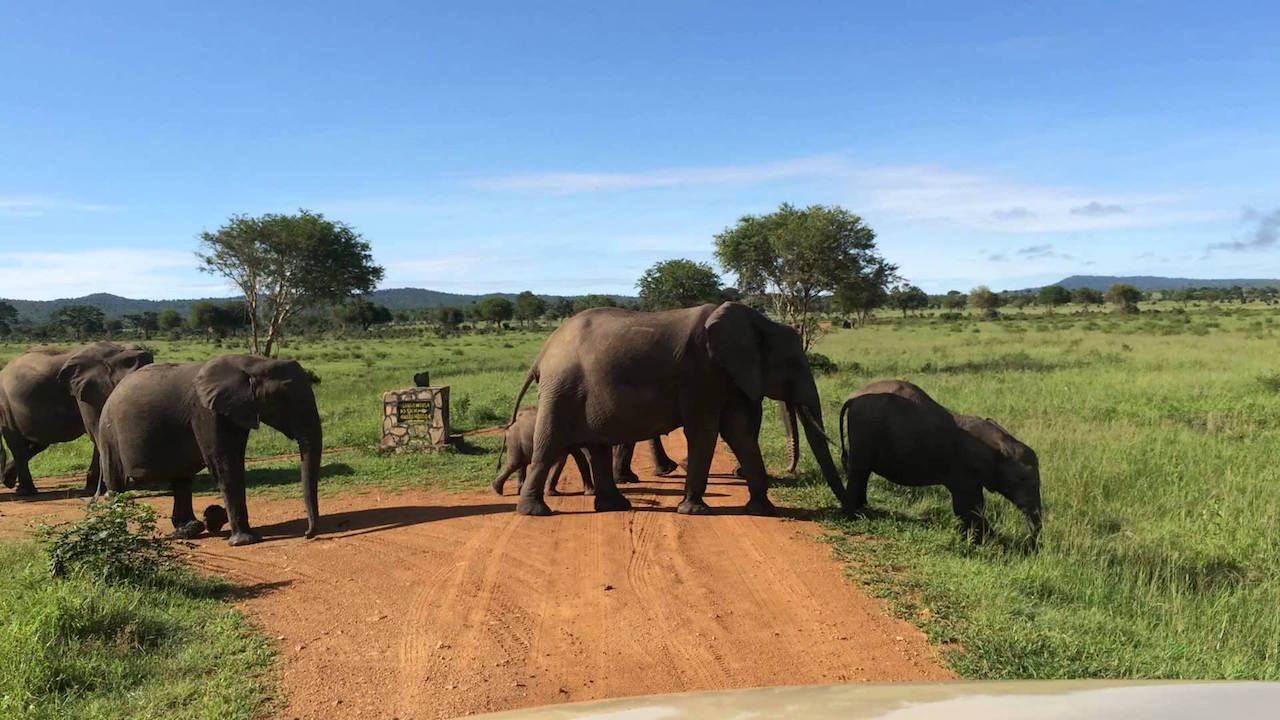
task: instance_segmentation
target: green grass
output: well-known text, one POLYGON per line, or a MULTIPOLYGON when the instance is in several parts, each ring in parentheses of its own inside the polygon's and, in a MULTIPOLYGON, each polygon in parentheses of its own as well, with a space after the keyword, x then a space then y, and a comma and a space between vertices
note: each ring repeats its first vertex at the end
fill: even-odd
MULTIPOLYGON (((1025 555, 1015 548, 1023 530, 1021 518, 1005 500, 992 496, 988 508, 1002 539, 977 548, 965 544, 953 529, 949 499, 943 488, 904 489, 873 477, 869 496, 876 513, 868 520, 844 521, 807 452, 796 477, 783 479, 774 493, 786 503, 816 508, 850 574, 941 643, 949 665, 966 677, 1280 678, 1280 473, 1273 458, 1280 443, 1280 369, 1275 361, 1280 311, 1260 306, 1178 307, 1165 303, 1131 316, 1100 312, 1009 311, 1001 321, 939 318, 936 313, 904 320, 888 314, 867 329, 834 330, 814 346, 841 368, 818 379, 830 431, 844 396, 871 380, 895 377, 912 380, 953 410, 993 417, 1036 450, 1042 464, 1045 525, 1039 554, 1025 555)), ((317 392, 329 448, 358 448, 326 456, 320 488, 324 495, 360 487, 482 489, 493 476, 498 438, 476 438, 461 452, 398 456, 377 455, 381 392, 408 385, 414 372, 429 368, 435 383, 452 385, 454 430, 476 429, 503 420, 546 330, 451 338, 292 341, 280 351, 323 376, 317 392)), ((298 497, 296 461, 255 462, 249 475, 251 493, 298 497)), ((82 473, 89 450, 84 440, 48 451, 35 463, 38 475, 82 473)), ((153 342, 160 360, 193 360, 233 349, 190 342, 153 342)), ((784 465, 784 448, 774 406, 769 402, 761 441, 770 466, 784 465)), ((251 457, 293 452, 288 440, 269 430, 253 435, 251 457)), ((0 360, 21 349, 0 345, 0 360)))
POLYGON ((786 501, 823 509, 831 540, 852 574, 947 648, 946 659, 962 676, 978 678, 1140 677, 1145 678, 1280 678, 1280 526, 1279 473, 1274 458, 1280 443, 1280 397, 1277 393, 1275 311, 1259 307, 1208 312, 1043 317, 1032 311, 1001 322, 942 322, 925 317, 835 332, 814 348, 854 368, 819 380, 829 418, 850 391, 876 378, 899 377, 914 381, 954 410, 994 417, 1038 451, 1046 516, 1039 554, 1028 556, 1013 549, 1024 530, 1016 510, 996 495, 988 505, 1005 541, 970 548, 952 529, 948 496, 943 488, 905 489, 873 477, 869 502, 876 511, 871 520, 839 520, 830 493, 807 461, 797 483, 781 492, 786 501))
POLYGON ((0 717, 56 720, 128 718, 242 720, 259 717, 271 707, 273 649, 238 612, 228 609, 222 599, 233 590, 221 581, 202 578, 186 571, 172 571, 148 586, 103 583, 76 577, 51 580, 43 555, 32 543, 0 543, 0 717))

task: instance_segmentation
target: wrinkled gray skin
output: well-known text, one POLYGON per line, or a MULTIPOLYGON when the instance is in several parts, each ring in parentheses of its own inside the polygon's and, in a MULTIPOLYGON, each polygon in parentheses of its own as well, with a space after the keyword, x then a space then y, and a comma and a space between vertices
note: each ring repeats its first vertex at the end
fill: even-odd
MULTIPOLYGON (((13 457, 10 462, 0 446, 0 463, 3 467, 3 481, 6 487, 16 487, 16 494, 29 496, 37 493, 29 467, 29 460, 51 444, 72 441, 86 433, 95 443, 99 415, 108 396, 125 375, 154 361, 151 353, 106 342, 97 342, 72 350, 37 348, 14 358, 0 372, 0 432, 13 457)), ((100 476, 97 453, 95 448, 85 480, 85 495, 97 491, 100 476)))
MULTIPOLYGON (((537 408, 524 408, 517 413, 516 420, 505 427, 503 446, 505 450, 505 462, 491 486, 495 493, 502 495, 506 480, 514 473, 518 475, 518 487, 522 488, 526 480, 526 470, 532 459, 535 423, 537 415, 537 408)), ((585 495, 593 495, 595 491, 588 462, 581 449, 573 448, 569 452, 577 465, 583 482, 585 495)), ((558 484, 567 457, 563 456, 556 461, 551 471, 547 491, 551 495, 560 495, 558 484)))
POLYGON ((316 495, 322 449, 322 429, 309 374, 297 363, 250 355, 227 355, 201 363, 151 365, 125 378, 104 406, 99 425, 99 455, 105 486, 112 492, 123 491, 131 478, 141 484, 169 483, 174 494, 172 520, 177 537, 194 537, 206 530, 192 509, 191 480, 205 466, 220 488, 231 526, 229 544, 236 546, 260 541, 250 526, 245 500, 245 450, 250 431, 264 423, 297 442, 301 460, 300 476, 308 521, 307 538, 313 537, 317 531, 318 511, 316 495))
POLYGON ((515 409, 532 381, 539 381, 539 402, 530 475, 522 490, 516 511, 530 516, 551 514, 541 495, 553 462, 572 448, 586 447, 596 487, 595 510, 600 511, 629 509, 630 504, 616 488, 612 465, 612 445, 648 440, 683 426, 689 449, 684 498, 677 511, 694 515, 710 511, 703 499, 718 434, 724 438, 740 462, 751 494, 745 510, 757 514, 773 514, 774 508, 767 496, 767 478, 758 443, 762 397, 784 400, 799 411, 810 446, 830 487, 839 499, 845 499, 839 473, 827 449, 819 396, 797 333, 738 302, 653 313, 607 308, 590 309, 566 321, 548 338, 517 397, 515 409))
MULTIPOLYGON (((788 449, 789 462, 785 472, 794 473, 798 464, 799 456, 799 447, 797 439, 796 411, 784 401, 778 402, 788 449)), ((638 478, 631 469, 631 462, 634 452, 635 443, 628 443, 617 446, 614 451, 614 473, 617 482, 638 482, 638 478)), ((655 471, 658 476, 668 476, 680 466, 667 455, 659 437, 649 441, 653 456, 655 471)), ((744 477, 741 466, 737 466, 733 472, 736 477, 744 477)))
POLYGON ((991 531, 983 516, 983 488, 1001 494, 1022 511, 1030 525, 1033 546, 1041 528, 1040 474, 1035 453, 991 419, 952 413, 911 382, 890 380, 870 384, 850 395, 841 408, 842 455, 848 478, 846 507, 865 508, 868 477, 872 471, 897 484, 909 486, 946 485, 952 496, 953 510, 969 538, 979 542, 991 531))

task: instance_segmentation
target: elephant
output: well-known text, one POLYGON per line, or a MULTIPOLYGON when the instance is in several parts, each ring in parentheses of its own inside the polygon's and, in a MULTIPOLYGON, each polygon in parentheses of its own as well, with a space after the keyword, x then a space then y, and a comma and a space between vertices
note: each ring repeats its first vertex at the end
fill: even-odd
POLYGON ((264 423, 297 442, 301 460, 300 478, 308 521, 306 538, 315 537, 318 523, 317 487, 323 443, 321 422, 312 386, 316 378, 296 363, 254 355, 225 355, 202 363, 154 364, 126 377, 108 399, 100 417, 99 452, 104 483, 111 493, 125 490, 129 478, 140 483, 169 483, 174 493, 172 519, 176 537, 196 537, 207 528, 193 515, 191 487, 193 476, 206 466, 220 489, 230 524, 229 545, 236 546, 257 542, 261 539, 250 527, 245 498, 245 451, 250 431, 264 423))
POLYGON ((95 446, 86 476, 84 493, 91 496, 98 488, 100 478, 96 441, 99 416, 107 397, 126 375, 153 362, 153 355, 145 350, 127 348, 108 342, 96 342, 71 351, 48 347, 36 348, 16 357, 0 370, 0 432, 13 457, 8 462, 0 445, 0 463, 3 467, 3 483, 22 497, 37 493, 29 467, 30 459, 52 444, 71 441, 87 433, 95 446))
MULTIPOLYGON (((784 401, 778 401, 788 450, 789 460, 786 473, 794 473, 798 465, 799 457, 799 447, 797 441, 796 410, 784 401)), ((614 474, 617 482, 638 482, 638 478, 630 467, 634 451, 634 443, 626 443, 615 448, 614 461, 614 474)), ((649 440, 655 468, 657 476, 668 476, 680 466, 667 455, 659 437, 649 440)), ((734 476, 740 478, 744 477, 741 466, 736 466, 733 472, 734 476)))
MULTIPOLYGON (((514 473, 518 473, 518 486, 523 488, 526 478, 526 470, 532 458, 536 413, 536 408, 524 408, 519 411, 514 422, 505 427, 503 445, 505 460, 491 486, 495 493, 501 495, 507 479, 514 473)), ((583 481, 585 495, 593 495, 595 491, 588 462, 580 447, 569 450, 568 455, 573 457, 583 481)), ((558 483, 567 457, 561 457, 552 468, 547 489, 548 494, 559 496, 558 483)))
POLYGON ((1030 542, 1033 548, 1041 528, 1040 468, 1035 452, 991 419, 956 414, 936 402, 919 387, 903 380, 886 380, 870 384, 851 394, 842 406, 839 419, 842 457, 848 479, 846 507, 865 509, 868 477, 873 471, 892 482, 906 486, 945 485, 951 493, 953 510, 969 539, 980 542, 991 530, 983 516, 984 488, 1006 497, 1025 515, 1031 530, 1030 542))
POLYGON ((799 412, 811 448, 827 482, 839 500, 846 498, 838 471, 827 448, 820 399, 798 333, 742 303, 728 302, 660 312, 642 312, 613 308, 588 309, 564 322, 545 342, 517 396, 512 416, 514 422, 522 397, 535 380, 540 387, 531 471, 515 509, 525 515, 550 515, 542 494, 551 464, 572 448, 586 447, 596 488, 594 506, 597 511, 630 509, 630 502, 618 491, 611 465, 613 445, 651 439, 683 426, 689 448, 684 498, 677 510, 684 515, 710 512, 703 499, 718 435, 723 436, 741 464, 751 494, 745 510, 758 515, 775 513, 767 494, 768 481, 758 443, 763 397, 784 400, 799 412))

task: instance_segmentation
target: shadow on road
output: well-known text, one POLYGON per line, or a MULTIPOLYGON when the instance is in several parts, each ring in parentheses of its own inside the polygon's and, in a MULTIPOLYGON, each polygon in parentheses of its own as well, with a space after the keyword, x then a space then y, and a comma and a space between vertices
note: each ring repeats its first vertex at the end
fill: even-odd
MULTIPOLYGON (((439 506, 403 506, 371 508, 328 514, 321 513, 318 538, 349 537, 395 529, 429 522, 514 511, 514 503, 492 503, 479 505, 439 506)), ((254 528, 266 540, 301 537, 307 528, 304 516, 295 519, 270 525, 258 526, 254 528)))

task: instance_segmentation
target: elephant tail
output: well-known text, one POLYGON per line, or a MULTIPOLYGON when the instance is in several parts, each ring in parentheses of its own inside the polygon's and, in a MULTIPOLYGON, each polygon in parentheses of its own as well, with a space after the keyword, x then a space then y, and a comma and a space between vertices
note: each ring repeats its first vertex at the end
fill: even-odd
POLYGON ((510 424, 515 424, 520 409, 523 398, 529 386, 539 378, 538 363, 537 360, 530 369, 522 386, 515 400, 512 414, 511 415, 510 424))
POLYGON ((3 481, 6 487, 12 487, 9 475, 7 471, 8 467, 8 460, 2 436, 0 438, 0 474, 3 474, 3 481))

